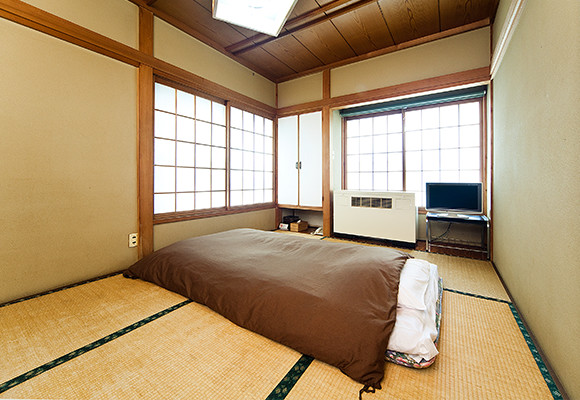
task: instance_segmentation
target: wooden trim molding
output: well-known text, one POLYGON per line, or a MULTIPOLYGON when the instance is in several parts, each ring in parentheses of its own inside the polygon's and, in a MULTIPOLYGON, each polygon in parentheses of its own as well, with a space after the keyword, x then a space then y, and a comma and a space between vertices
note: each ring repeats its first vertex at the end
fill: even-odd
POLYGON ((504 56, 520 18, 527 0, 513 0, 508 11, 508 15, 500 33, 499 38, 491 58, 490 71, 490 75, 493 80, 504 56))

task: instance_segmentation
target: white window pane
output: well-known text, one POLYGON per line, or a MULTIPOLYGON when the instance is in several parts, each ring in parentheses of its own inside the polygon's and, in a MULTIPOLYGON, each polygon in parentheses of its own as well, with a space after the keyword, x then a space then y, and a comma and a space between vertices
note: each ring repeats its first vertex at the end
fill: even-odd
POLYGON ((230 175, 231 177, 231 181, 230 185, 232 190, 241 190, 243 186, 242 184, 243 182, 243 172, 241 171, 231 171, 230 175))
POLYGON ((198 209, 206 209, 211 208, 211 192, 206 192, 202 193, 196 193, 195 200, 196 200, 195 204, 195 208, 198 209))
POLYGON ((359 178, 359 174, 357 173, 356 173, 351 172, 347 173, 347 190, 359 190, 360 188, 359 178))
POLYGON ((405 156, 406 162, 406 170, 409 171, 420 171, 422 168, 422 163, 421 152, 419 151, 412 151, 410 152, 406 152, 405 156))
POLYGON ((351 172, 356 172, 360 171, 360 156, 356 155, 351 155, 347 156, 347 170, 351 172))
POLYGON ((402 150, 402 134, 398 133, 400 134, 394 133, 396 134, 390 134, 387 136, 388 144, 388 150, 389 152, 400 151, 402 150))
POLYGON ((209 146, 200 145, 196 145, 196 161, 195 166, 198 167, 209 168, 211 165, 211 147, 209 146))
POLYGON ((468 103, 460 104, 459 107, 460 121, 460 125, 478 124, 480 123, 479 102, 468 103))
POLYGON ((175 113, 175 89, 158 83, 155 83, 155 109, 162 110, 175 113))
POLYGON ((421 110, 414 110, 416 111, 411 111, 406 113, 405 116, 405 130, 408 131, 418 130, 421 129, 421 110))
POLYGON ((211 131, 211 124, 206 122, 198 121, 196 121, 196 143, 210 145, 212 136, 211 131))
POLYGON ((479 125, 469 125, 460 127, 460 147, 478 147, 480 144, 479 125))
POLYGON ((266 190, 263 192, 264 196, 263 199, 264 203, 268 203, 273 201, 273 191, 271 190, 266 190))
POLYGON ((360 124, 358 119, 353 119, 355 120, 347 120, 346 124, 346 128, 347 138, 356 137, 360 135, 360 124))
POLYGON ((207 99, 200 97, 196 97, 196 119, 211 122, 212 118, 212 108, 211 101, 207 99))
POLYGON ((263 153, 264 151, 264 136, 260 135, 255 135, 254 140, 254 150, 257 152, 263 153))
POLYGON ((380 135, 374 136, 374 141, 373 139, 374 147, 374 152, 377 153, 386 153, 388 149, 388 138, 386 134, 384 135, 380 135))
POLYGON ((239 206, 243 205, 243 201, 242 192, 241 190, 235 190, 230 192, 230 205, 233 206, 239 206))
POLYGON ((422 149, 438 149, 439 147, 439 130, 437 129, 431 129, 427 130, 423 130, 422 133, 422 149))
POLYGON ((176 183, 176 192, 186 192, 195 190, 195 168, 177 168, 176 183))
POLYGON ((389 172, 388 175, 388 190, 398 191, 402 191, 403 189, 403 173, 401 172, 389 172))
POLYGON ((221 191, 217 192, 212 192, 211 195, 212 204, 212 208, 221 208, 225 207, 226 203, 226 192, 224 191, 221 191))
POLYGON ((243 147, 243 131, 242 131, 238 129, 231 129, 230 147, 234 149, 242 149, 243 147))
POLYGON ((465 149, 460 149, 460 170, 478 170, 480 165, 480 153, 479 148, 467 148, 465 149))
POLYGON ((221 191, 226 189, 226 175, 225 170, 212 170, 212 190, 217 190, 221 191))
POLYGON ((466 182, 471 183, 476 182, 480 182, 480 177, 479 170, 463 170, 461 171, 460 172, 460 182, 466 182))
POLYGON ((209 191, 211 188, 211 170, 198 168, 196 169, 195 186, 196 191, 209 191))
POLYGON ((264 189, 264 173, 262 172, 255 172, 254 177, 254 188, 257 189, 264 189))
POLYGON ((243 169, 246 170, 253 170, 254 166, 254 152, 244 151, 243 154, 243 169))
POLYGON ((424 191, 426 190, 426 183, 429 182, 439 182, 440 180, 440 175, 439 171, 424 171, 423 174, 423 182, 421 190, 424 191))
POLYGON ((360 173, 359 177, 360 179, 360 190, 365 190, 370 191, 372 190, 373 182, 373 175, 372 173, 368 173, 364 172, 366 173, 360 173))
POLYGON ((243 136, 243 149, 246 150, 253 151, 254 149, 254 135, 252 132, 244 131, 243 136))
POLYGON ((177 142, 177 158, 176 165, 186 167, 195 167, 195 145, 189 143, 177 142))
POLYGON ((439 127, 439 107, 434 108, 422 109, 422 129, 430 129, 439 127))
POLYGON ((234 107, 231 107, 230 116, 230 123, 233 128, 241 129, 243 128, 242 117, 242 112, 241 110, 234 107))
POLYGON ((264 159, 264 170, 270 172, 272 172, 273 171, 274 161, 273 155, 266 155, 264 159))
POLYGON ((177 114, 187 116, 193 118, 195 117, 195 96, 189 93, 177 90, 177 114))
POLYGON ((388 156, 388 170, 391 171, 402 171, 403 169, 403 161, 402 152, 398 152, 396 153, 389 153, 388 156))
POLYGON ((176 210, 177 212, 182 211, 194 210, 195 208, 195 194, 193 193, 178 193, 176 197, 176 210))
POLYGON ((256 115, 254 117, 254 124, 255 124, 254 128, 254 132, 259 134, 263 134, 264 132, 264 118, 260 116, 256 115))
POLYGON ((166 167, 154 166, 154 193, 169 192, 175 192, 175 167, 166 167))
POLYGON ((253 190, 244 190, 243 193, 243 205, 247 205, 254 204, 253 194, 253 190))
POLYGON ((218 147, 212 147, 212 154, 211 167, 214 168, 225 168, 226 166, 226 149, 218 147))
POLYGON ((456 103, 455 105, 445 106, 440 108, 440 127, 446 127, 456 126, 459 124, 458 111, 458 106, 456 103))
POLYGON ((441 172, 441 176, 440 181, 443 182, 459 182, 459 171, 457 170, 442 170, 441 172))
POLYGON ((421 139, 422 135, 421 131, 416 131, 414 132, 407 132, 406 135, 406 150, 420 150, 421 148, 421 139))
POLYGON ((373 145, 372 136, 362 136, 360 139, 360 153, 363 154, 371 154, 373 151, 373 145))
POLYGON ((373 117, 366 117, 368 118, 364 118, 360 119, 360 135, 363 136, 368 135, 372 135, 373 131, 372 125, 373 121, 373 117))
POLYGON ((165 113, 159 111, 155 111, 154 130, 154 136, 162 138, 175 139, 175 115, 165 113))
POLYGON ((254 130, 254 115, 251 113, 244 111, 243 114, 243 128, 245 131, 249 131, 253 132, 254 130))
POLYGON ((223 126, 216 125, 212 125, 212 145, 216 146, 225 147, 226 147, 226 128, 223 126))
POLYGON ((265 202, 263 200, 264 195, 263 190, 254 190, 253 192, 254 204, 255 202, 257 204, 265 202))
POLYGON ((175 165, 175 141, 170 140, 158 139, 154 139, 154 164, 159 165, 175 165))
POLYGON ((265 119, 264 122, 264 135, 271 138, 273 137, 273 121, 269 119, 265 119))
POLYGON ((177 118, 177 139, 182 141, 195 142, 195 120, 179 116, 177 118))
POLYGON ((401 112, 396 114, 392 114, 388 116, 388 133, 398 133, 402 132, 402 116, 401 112))
POLYGON ((459 132, 457 127, 452 127, 450 128, 442 128, 440 131, 440 144, 441 148, 459 148, 459 132))
POLYGON ((243 169, 243 154, 241 150, 233 150, 233 148, 230 152, 230 163, 231 169, 235 169, 239 170, 243 169))
MULTIPOLYGON (((254 170, 259 171, 264 171, 266 170, 264 164, 265 158, 264 160, 264 155, 260 153, 255 153, 254 156, 254 170)), ((268 157, 269 160, 272 157, 268 157)))
POLYGON ((358 137, 348 137, 347 140, 346 146, 347 154, 359 154, 360 152, 360 138, 358 137))
POLYGON ((406 177, 406 191, 416 192, 420 192, 422 188, 422 177, 421 172, 407 172, 406 177))
POLYGON ((243 180, 242 189, 246 190, 250 189, 254 189, 254 175, 253 171, 244 171, 243 174, 243 180))
POLYGON ((441 170, 459 170, 459 149, 441 149, 441 170))
POLYGON ((271 137, 265 137, 264 146, 264 153, 269 154, 273 154, 273 138, 271 137))
POLYGON ((360 158, 360 170, 363 171, 372 171, 373 163, 373 157, 370 153, 369 155, 361 155, 360 158))
POLYGON ((374 174, 374 180, 373 184, 374 184, 373 190, 378 191, 384 191, 388 190, 387 180, 388 176, 389 175, 385 172, 379 172, 374 174))
POLYGON ((426 150, 428 151, 423 151, 422 156, 422 167, 424 171, 432 171, 439 170, 439 150, 426 150))
POLYGON ((383 134, 387 133, 387 116, 377 116, 379 117, 374 117, 373 126, 373 133, 376 135, 383 134))
POLYGON ((387 165, 387 154, 375 154, 374 157, 374 162, 373 169, 375 172, 379 171, 384 171, 386 172, 388 170, 387 165))
POLYGON ((175 212, 175 194, 154 194, 154 213, 157 214, 171 212, 175 212))
POLYGON ((226 121, 225 114, 226 114, 226 110, 225 105, 219 103, 213 102, 212 103, 212 121, 214 124, 225 125, 226 121))
POLYGON ((268 190, 271 190, 273 187, 273 181, 274 175, 273 177, 273 172, 265 172, 264 175, 264 188, 268 190))

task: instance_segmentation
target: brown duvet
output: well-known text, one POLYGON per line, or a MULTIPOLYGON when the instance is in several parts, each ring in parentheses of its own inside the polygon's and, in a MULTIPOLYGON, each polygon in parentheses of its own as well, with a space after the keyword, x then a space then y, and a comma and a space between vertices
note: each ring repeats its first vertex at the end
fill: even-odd
POLYGON ((230 231, 184 240, 157 251, 137 262, 126 271, 125 276, 136 277, 152 282, 207 306, 239 325, 341 369, 344 373, 360 383, 378 388, 384 374, 385 353, 389 337, 395 322, 397 297, 400 271, 409 255, 403 252, 384 248, 327 242, 278 233, 244 229, 230 231))

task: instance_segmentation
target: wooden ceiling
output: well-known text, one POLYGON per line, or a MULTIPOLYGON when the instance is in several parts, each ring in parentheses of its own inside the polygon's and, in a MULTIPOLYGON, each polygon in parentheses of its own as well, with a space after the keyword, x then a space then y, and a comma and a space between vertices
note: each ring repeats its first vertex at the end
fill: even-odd
POLYGON ((274 82, 280 82, 325 69, 383 54, 413 45, 489 25, 493 21, 499 0, 298 0, 294 9, 278 37, 273 37, 213 19, 211 0, 146 0, 147 5, 160 17, 274 82))

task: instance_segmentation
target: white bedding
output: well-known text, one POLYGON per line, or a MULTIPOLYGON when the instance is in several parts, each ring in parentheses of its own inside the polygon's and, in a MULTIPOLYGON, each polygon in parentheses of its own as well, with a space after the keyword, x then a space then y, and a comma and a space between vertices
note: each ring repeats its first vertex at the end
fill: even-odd
POLYGON ((396 320, 395 326, 389 340, 388 349, 407 354, 416 361, 429 360, 436 356, 439 352, 433 343, 437 337, 436 318, 436 305, 438 293, 438 282, 439 278, 437 266, 426 261, 415 259, 408 259, 401 273, 396 320))

